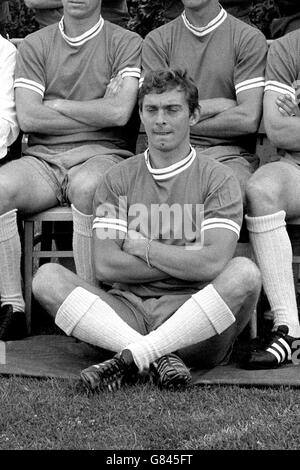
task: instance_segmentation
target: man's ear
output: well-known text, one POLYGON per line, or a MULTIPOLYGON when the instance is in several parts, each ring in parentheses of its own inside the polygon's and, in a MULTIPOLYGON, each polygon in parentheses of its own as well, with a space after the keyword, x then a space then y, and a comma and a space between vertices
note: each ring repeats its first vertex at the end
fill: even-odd
POLYGON ((190 116, 189 120, 190 124, 190 126, 194 126, 195 125, 199 122, 201 113, 201 109, 200 105, 199 105, 190 116))
POLYGON ((142 123, 144 124, 142 110, 139 106, 139 116, 142 123))

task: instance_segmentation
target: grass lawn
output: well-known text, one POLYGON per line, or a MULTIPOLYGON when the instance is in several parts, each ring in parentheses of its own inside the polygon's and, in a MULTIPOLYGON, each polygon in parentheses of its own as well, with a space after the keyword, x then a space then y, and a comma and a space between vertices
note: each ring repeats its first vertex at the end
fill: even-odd
MULTIPOLYGON (((0 450, 17 450, 21 449, 44 450, 152 450, 178 450, 185 451, 208 450, 251 450, 300 449, 299 423, 300 419, 300 390, 286 387, 263 388, 230 386, 196 386, 184 392, 161 391, 156 386, 149 383, 124 388, 114 393, 103 392, 99 394, 89 395, 79 382, 60 379, 46 379, 0 376, 0 450)), ((35 309, 33 321, 33 334, 57 334, 60 332, 46 314, 35 309)))
POLYGON ((300 449, 299 421, 300 417, 300 390, 287 388, 246 388, 223 386, 196 386, 185 392, 173 392, 161 391, 149 383, 125 388, 112 394, 107 392, 89 396, 78 383, 56 379, 40 379, 13 377, 0 377, 0 448, 13 450, 22 449, 46 449, 159 450, 257 449, 300 449))

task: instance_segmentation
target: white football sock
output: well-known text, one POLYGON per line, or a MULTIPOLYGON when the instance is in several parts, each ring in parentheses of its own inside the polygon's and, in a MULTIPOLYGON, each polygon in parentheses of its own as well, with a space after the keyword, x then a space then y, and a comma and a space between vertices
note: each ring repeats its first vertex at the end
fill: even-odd
POLYGON ((300 329, 296 299, 292 267, 292 250, 290 241, 285 226, 285 211, 281 211, 266 216, 252 217, 246 216, 247 226, 250 238, 258 265, 262 275, 263 286, 269 301, 274 317, 274 330, 280 325, 287 325, 289 328, 289 335, 296 337, 300 337, 300 329))
POLYGON ((20 261, 21 263, 21 247, 16 218, 17 210, 15 209, 0 216, 0 286, 1 304, 4 305, 11 304, 14 311, 24 311, 25 306, 22 293, 21 282, 20 261))
POLYGON ((131 344, 125 348, 132 352, 134 360, 140 371, 148 368, 150 364, 162 356, 187 346, 201 342, 217 334, 220 334, 236 321, 233 314, 216 290, 212 284, 211 284, 195 294, 187 301, 164 323, 155 330, 147 335, 142 337, 138 343, 131 344))
POLYGON ((93 261, 92 242, 92 229, 93 215, 87 215, 82 213, 72 205, 71 205, 73 217, 73 252, 77 275, 82 279, 92 285, 98 285, 97 279, 96 279, 93 261))
POLYGON ((65 300, 59 309, 55 318, 55 322, 67 335, 71 335, 87 343, 116 352, 119 352, 132 342, 139 341, 143 336, 124 322, 111 307, 99 297, 80 287, 76 287, 65 300))

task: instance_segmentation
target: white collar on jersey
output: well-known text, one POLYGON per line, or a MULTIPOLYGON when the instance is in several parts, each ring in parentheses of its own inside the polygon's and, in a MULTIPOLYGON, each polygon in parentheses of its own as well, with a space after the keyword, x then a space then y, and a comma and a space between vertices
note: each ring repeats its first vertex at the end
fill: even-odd
POLYGON ((81 35, 77 37, 72 37, 72 38, 68 36, 64 33, 64 17, 62 17, 59 23, 59 28, 62 36, 65 41, 70 45, 74 47, 76 47, 80 46, 94 37, 98 34, 99 34, 102 29, 104 24, 104 20, 100 14, 100 18, 98 22, 90 29, 81 35))
POLYGON ((227 13, 221 6, 221 10, 219 14, 205 26, 203 27, 197 27, 192 25, 188 20, 184 11, 181 16, 185 25, 191 32, 197 36, 201 37, 206 35, 208 34, 217 28, 224 22, 227 17, 227 13))
POLYGON ((155 180, 166 180, 182 172, 188 168, 193 162, 196 157, 196 150, 190 145, 190 152, 187 157, 172 165, 161 169, 156 169, 151 167, 150 161, 149 148, 144 152, 145 160, 148 170, 155 180))

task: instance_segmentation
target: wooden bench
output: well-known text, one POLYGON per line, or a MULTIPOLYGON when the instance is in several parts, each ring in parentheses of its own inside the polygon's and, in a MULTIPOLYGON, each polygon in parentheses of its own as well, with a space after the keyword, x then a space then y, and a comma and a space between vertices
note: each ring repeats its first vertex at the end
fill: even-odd
POLYGON ((28 332, 30 335, 31 329, 31 317, 32 295, 32 282, 34 270, 34 260, 48 259, 49 261, 53 258, 68 258, 73 257, 73 250, 59 250, 55 247, 53 250, 53 241, 57 241, 58 237, 63 235, 54 231, 54 222, 72 222, 72 212, 70 207, 56 207, 36 214, 27 215, 23 217, 24 230, 23 247, 23 271, 25 311, 28 332), (40 243, 40 249, 36 250, 33 248, 40 243), (37 231, 37 224, 40 228, 40 232, 37 231))

